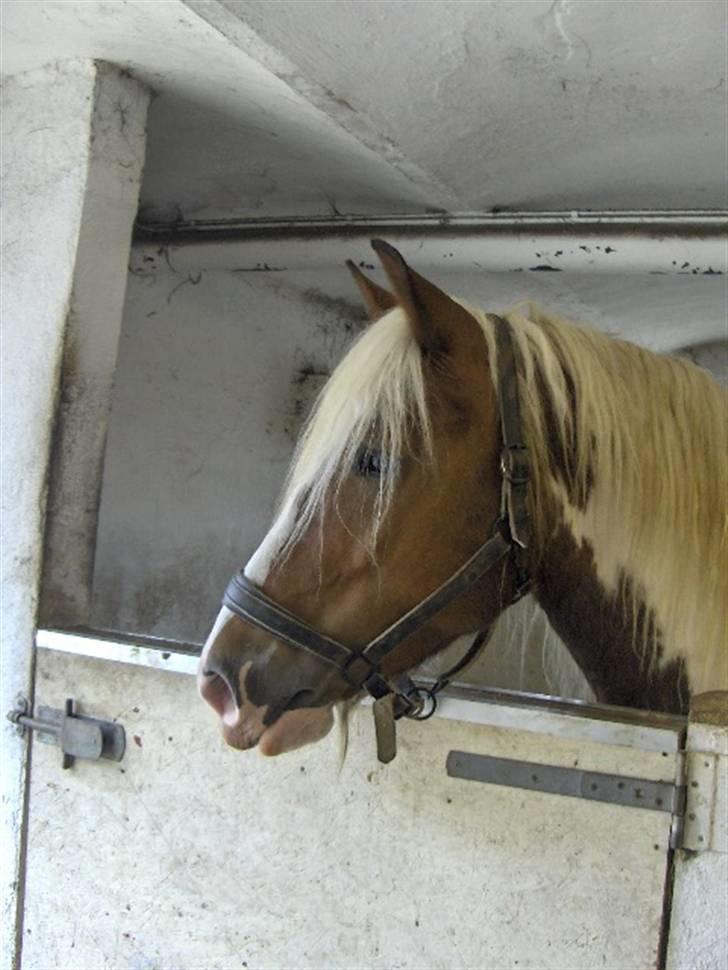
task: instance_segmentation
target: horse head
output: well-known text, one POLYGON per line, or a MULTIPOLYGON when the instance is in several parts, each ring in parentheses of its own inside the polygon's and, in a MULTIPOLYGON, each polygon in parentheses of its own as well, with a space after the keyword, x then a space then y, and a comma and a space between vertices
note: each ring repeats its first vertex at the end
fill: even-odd
MULTIPOLYGON (((373 321, 333 373, 302 436, 274 524, 243 571, 242 583, 280 611, 355 654, 437 589, 491 537, 502 501, 501 440, 497 395, 490 375, 489 356, 495 353, 476 318, 463 306, 411 269, 394 248, 377 240, 373 244, 391 286, 391 292, 378 286, 349 264, 373 321)), ((224 737, 231 746, 244 749, 258 745, 263 754, 276 754, 322 738, 333 724, 333 706, 358 694, 363 677, 353 680, 338 666, 280 634, 280 625, 248 621, 245 614, 223 606, 205 645, 199 668, 200 693, 220 715, 224 737)), ((500 557, 496 565, 407 636, 383 658, 377 673, 387 682, 448 646, 458 636, 487 629, 513 597, 516 582, 510 558, 500 557)))
POLYGON ((373 242, 392 289, 383 290, 350 265, 373 320, 329 380, 302 436, 274 525, 239 577, 233 577, 202 655, 199 671, 200 692, 219 714, 228 743, 272 755, 322 737, 331 727, 333 706, 365 691, 391 704, 393 716, 419 716, 422 696, 404 674, 466 633, 483 633, 528 586, 602 702, 684 713, 692 692, 728 688, 725 497, 728 493, 728 453, 725 448, 727 393, 687 361, 656 354, 532 307, 498 317, 457 302, 409 268, 398 252, 383 242, 373 242))

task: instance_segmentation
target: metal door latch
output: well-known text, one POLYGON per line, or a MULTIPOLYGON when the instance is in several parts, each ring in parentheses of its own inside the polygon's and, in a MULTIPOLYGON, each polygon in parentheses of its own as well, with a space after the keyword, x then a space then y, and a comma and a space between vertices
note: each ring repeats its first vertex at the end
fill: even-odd
POLYGON ((122 725, 74 713, 74 699, 67 698, 64 711, 40 705, 34 717, 27 699, 20 694, 16 700, 16 708, 8 713, 7 718, 17 725, 18 733, 23 735, 31 729, 37 732, 38 740, 60 746, 62 753, 62 766, 65 770, 73 765, 75 758, 92 760, 105 759, 118 762, 122 760, 126 745, 125 731, 122 725))

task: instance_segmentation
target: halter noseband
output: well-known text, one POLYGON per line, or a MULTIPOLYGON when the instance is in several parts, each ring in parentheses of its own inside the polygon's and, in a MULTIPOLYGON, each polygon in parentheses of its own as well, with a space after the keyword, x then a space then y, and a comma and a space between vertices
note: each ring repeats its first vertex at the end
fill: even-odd
POLYGON ((382 675, 381 664, 403 641, 452 601, 471 587, 506 556, 510 556, 515 572, 515 591, 510 603, 517 601, 527 591, 530 581, 522 558, 530 538, 530 520, 526 502, 530 473, 528 450, 523 440, 517 378, 515 347, 510 326, 503 318, 493 315, 498 355, 498 397, 502 444, 500 464, 501 478, 501 508, 489 539, 439 587, 362 648, 351 648, 323 634, 269 598, 246 578, 243 569, 232 577, 223 595, 223 605, 247 622, 267 631, 284 643, 312 654, 332 666, 354 690, 366 690, 375 700, 375 716, 380 761, 394 758, 393 721, 403 716, 423 720, 434 713, 437 693, 449 683, 450 679, 473 659, 487 640, 488 630, 479 634, 463 658, 429 689, 420 688, 405 674, 391 680, 382 675))

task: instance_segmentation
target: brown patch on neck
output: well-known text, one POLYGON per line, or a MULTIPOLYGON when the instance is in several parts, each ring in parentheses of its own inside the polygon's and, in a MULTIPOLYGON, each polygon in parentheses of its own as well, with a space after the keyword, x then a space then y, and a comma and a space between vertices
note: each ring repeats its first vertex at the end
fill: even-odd
POLYGON ((663 650, 653 612, 648 608, 627 576, 621 578, 616 593, 605 591, 597 575, 592 547, 587 541, 577 542, 569 530, 562 522, 550 539, 536 578, 534 593, 547 614, 551 625, 567 646, 601 702, 618 705, 681 714, 687 713, 691 696, 684 658, 661 664, 663 650))
POLYGON ((537 382, 542 409, 542 418, 548 449, 552 474, 564 487, 570 503, 581 511, 585 510, 593 487, 593 472, 590 461, 581 482, 577 477, 577 464, 576 457, 579 453, 580 442, 576 430, 576 420, 579 405, 575 384, 562 361, 560 361, 568 396, 570 416, 570 432, 566 441, 561 434, 551 396, 547 388, 542 374, 538 371, 537 382))

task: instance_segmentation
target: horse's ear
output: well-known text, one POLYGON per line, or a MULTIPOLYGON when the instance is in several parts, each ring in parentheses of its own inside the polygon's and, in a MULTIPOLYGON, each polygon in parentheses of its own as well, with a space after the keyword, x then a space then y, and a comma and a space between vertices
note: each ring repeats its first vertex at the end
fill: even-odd
POLYGON ((393 295, 370 279, 357 267, 353 261, 347 259, 346 263, 362 295, 369 317, 372 322, 377 320, 387 312, 397 306, 397 301, 393 295))
POLYGON ((393 288, 397 303, 405 311, 414 335, 422 350, 429 355, 447 353, 453 346, 453 339, 457 332, 462 332, 464 319, 474 322, 466 310, 440 289, 411 269, 397 250, 383 240, 375 239, 370 243, 378 256, 393 288))

